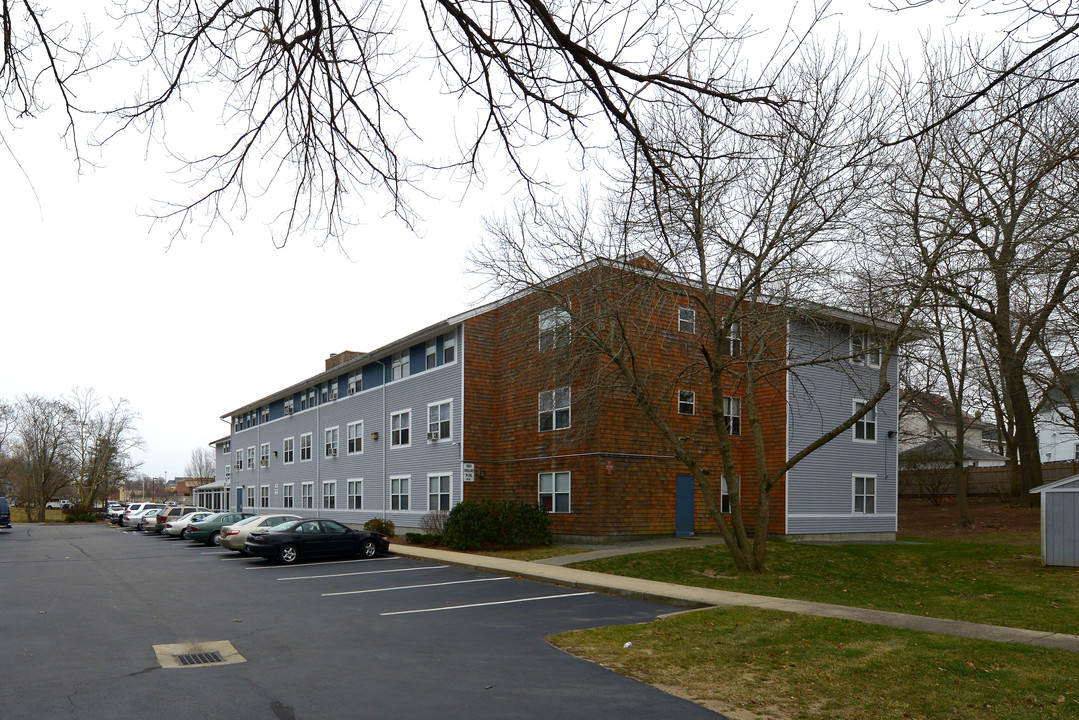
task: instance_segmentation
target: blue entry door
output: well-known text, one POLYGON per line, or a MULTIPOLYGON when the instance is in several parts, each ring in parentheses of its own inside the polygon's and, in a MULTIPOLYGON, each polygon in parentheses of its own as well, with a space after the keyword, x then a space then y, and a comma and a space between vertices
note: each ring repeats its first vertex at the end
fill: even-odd
POLYGON ((243 487, 238 487, 236 490, 236 512, 243 511, 244 507, 243 487))
POLYGON ((676 479, 676 506, 675 510, 676 536, 681 537, 689 537, 694 535, 694 517, 695 513, 694 498, 695 481, 692 475, 678 475, 676 479))

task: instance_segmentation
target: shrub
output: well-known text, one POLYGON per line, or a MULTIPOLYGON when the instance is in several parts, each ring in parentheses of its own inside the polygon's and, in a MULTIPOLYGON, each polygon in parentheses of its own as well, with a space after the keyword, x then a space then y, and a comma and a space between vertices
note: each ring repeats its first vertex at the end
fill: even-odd
POLYGON ((441 536, 437 535, 420 533, 406 533, 405 536, 406 541, 411 544, 422 545, 437 545, 441 540, 441 536))
POLYGON ((389 520, 381 518, 372 518, 365 523, 363 527, 366 530, 383 534, 391 537, 395 536, 395 524, 389 520))
POLYGON ((448 512, 439 510, 429 512, 423 516, 420 522, 420 527, 426 535, 438 536, 442 536, 444 533, 445 524, 449 514, 448 512))
POLYGON ((549 545, 551 541, 550 518, 541 505, 519 501, 474 501, 466 500, 452 509, 445 523, 443 541, 448 547, 459 550, 469 550, 477 548, 516 548, 549 545))

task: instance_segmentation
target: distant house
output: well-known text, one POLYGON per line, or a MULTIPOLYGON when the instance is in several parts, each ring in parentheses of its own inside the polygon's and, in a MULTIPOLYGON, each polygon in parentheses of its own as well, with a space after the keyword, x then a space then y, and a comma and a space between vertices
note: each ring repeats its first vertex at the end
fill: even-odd
MULTIPOLYGON (((912 448, 899 451, 899 463, 901 469, 944 469, 953 467, 956 446, 954 438, 939 436, 934 439, 912 448)), ((974 468, 983 467, 1002 467, 1008 464, 1008 458, 984 449, 965 444, 963 448, 963 467, 974 468)))
POLYGON ((1075 410, 1079 402, 1079 371, 1073 371, 1066 376, 1065 381, 1050 389, 1046 398, 1037 409, 1035 417, 1035 427, 1038 435, 1039 447, 1043 462, 1054 462, 1064 460, 1079 460, 1079 433, 1075 430, 1079 424, 1076 419, 1075 410))
MULTIPOLYGON (((900 391, 899 447, 900 453, 917 448, 940 438, 950 438, 954 441, 956 435, 957 411, 951 401, 941 395, 908 389, 900 391)), ((964 445, 973 449, 985 448, 985 431, 991 427, 979 418, 960 411, 964 428, 964 445)))

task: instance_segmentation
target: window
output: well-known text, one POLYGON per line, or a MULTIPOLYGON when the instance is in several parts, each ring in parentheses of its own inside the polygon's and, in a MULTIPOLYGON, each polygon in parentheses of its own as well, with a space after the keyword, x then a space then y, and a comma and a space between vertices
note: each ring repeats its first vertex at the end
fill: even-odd
POLYGON ((232 473, 232 466, 229 464, 225 464, 224 469, 224 477, 226 485, 230 484, 232 473))
POLYGON ((363 421, 352 423, 347 426, 347 432, 348 454, 358 454, 363 452, 363 421))
POLYGON ((329 399, 328 394, 329 390, 327 385, 323 385, 320 389, 321 397, 321 403, 323 404, 327 403, 329 399))
POLYGON ((539 503, 548 512, 566 513, 570 512, 570 472, 565 472, 539 473, 539 503))
POLYGON ((307 394, 301 394, 300 399, 300 410, 302 411, 306 409, 308 405, 307 404, 307 394))
POLYGON ((294 461, 294 453, 295 441, 294 437, 290 437, 283 440, 283 464, 292 464, 294 461))
POLYGON ((733 436, 740 435, 740 431, 741 402, 740 398, 723 396, 723 404, 724 420, 726 424, 728 433, 733 436))
POLYGON ((451 475, 435 475, 429 477, 429 501, 428 510, 433 511, 439 510, 447 512, 450 508, 450 499, 451 475))
POLYGON ((1079 460, 1079 443, 1076 443, 1074 449, 1074 459, 1079 460))
POLYGON ((260 423, 265 423, 269 422, 270 418, 270 413, 268 405, 267 407, 262 408, 260 415, 260 423))
POLYGON ((301 507, 304 509, 313 509, 313 482, 305 482, 301 484, 301 507))
POLYGON ((230 448, 231 446, 230 441, 225 441, 223 444, 222 448, 222 452, 226 455, 230 453, 230 448))
POLYGON ((282 485, 283 505, 284 508, 294 508, 294 484, 290 483, 282 485))
POLYGON ((853 476, 853 512, 865 514, 875 514, 875 476, 853 476))
MULTIPOLYGON (((876 442, 876 408, 874 406, 861 418, 855 422, 854 429, 854 439, 857 441, 872 442, 876 442)), ((855 414, 861 411, 866 405, 865 401, 859 400, 855 400, 853 404, 855 414)))
POLYGON ((326 458, 337 457, 338 449, 339 433, 337 427, 329 428, 324 431, 324 453, 326 458))
POLYGON ((233 419, 234 431, 239 431, 243 429, 242 424, 242 418, 238 417, 234 417, 233 419))
POLYGON ((284 414, 287 416, 293 414, 294 410, 294 398, 289 398, 284 401, 284 414))
POLYGON ((432 339, 427 341, 426 346, 426 369, 432 369, 436 367, 437 363, 437 339, 432 339))
MULTIPOLYGON (((726 514, 731 514, 731 504, 727 480, 725 477, 721 477, 721 513, 726 514)), ((740 489, 740 476, 736 476, 735 483, 740 489)))
POLYGON ((850 342, 850 353, 852 357, 852 362, 859 363, 863 363, 870 367, 879 367, 881 362, 881 353, 877 339, 867 333, 857 332, 852 330, 850 342))
POLYGON ((307 461, 311 460, 312 454, 311 455, 312 447, 312 433, 308 433, 300 436, 300 461, 307 461))
POLYGON ((393 354, 391 360, 391 380, 397 380, 410 376, 410 357, 408 349, 393 354))
POLYGON ((336 481, 324 481, 322 484, 322 509, 336 509, 336 481))
POLYGON ((454 334, 443 335, 443 364, 449 364, 455 362, 456 356, 456 335, 454 334))
POLYGON ((243 451, 238 449, 235 453, 235 466, 238 471, 243 471, 243 451))
POLYGON ((363 479, 347 480, 347 499, 348 509, 357 510, 363 509, 362 494, 363 496, 363 479))
POLYGON ((410 477, 397 477, 390 480, 391 484, 390 497, 392 510, 409 510, 409 489, 410 477))
POLYGON ((451 425, 452 405, 451 401, 446 401, 441 403, 429 405, 428 407, 429 419, 427 440, 435 442, 452 438, 451 425))
POLYGON ((695 391, 679 390, 678 395, 678 413, 685 415, 695 415, 695 391))
POLYGON ((678 307, 678 328, 679 332, 691 334, 695 334, 695 312, 694 308, 678 307))
POLYGON ((262 508, 269 508, 269 486, 260 486, 260 493, 259 506, 262 508))
POLYGON ((260 465, 263 467, 269 467, 270 447, 269 443, 264 443, 260 445, 260 465))
POLYGON ((391 414, 391 447, 410 446, 410 410, 391 414))
POLYGON ((557 430, 569 428, 571 420, 570 414, 571 394, 571 388, 567 386, 539 393, 539 431, 557 430))
POLYGON ((362 370, 353 373, 348 376, 348 387, 347 391, 349 395, 352 395, 362 391, 363 387, 362 376, 362 370))
POLYGON ((731 324, 726 335, 722 349, 724 354, 729 357, 740 357, 742 353, 742 344, 740 332, 740 321, 734 321, 731 324))
POLYGON ((255 466, 255 448, 252 446, 247 448, 247 467, 252 470, 255 466))
POLYGON ((331 402, 338 400, 339 386, 339 382, 335 379, 327 383, 327 400, 331 402))
POLYGON ((572 320, 569 312, 560 308, 554 308, 541 312, 538 317, 539 351, 544 351, 569 345, 572 338, 571 334, 572 320))

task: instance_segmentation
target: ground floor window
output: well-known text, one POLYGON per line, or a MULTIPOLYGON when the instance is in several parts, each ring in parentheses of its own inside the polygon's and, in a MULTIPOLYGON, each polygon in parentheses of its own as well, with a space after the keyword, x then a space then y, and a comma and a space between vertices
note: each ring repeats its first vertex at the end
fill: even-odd
POLYGON ((410 481, 410 477, 399 477, 397 478, 391 478, 390 483, 391 487, 390 492, 390 506, 392 510, 409 510, 409 505, 410 493, 409 489, 410 481))
POLYGON ((539 473, 539 503, 549 512, 570 513, 570 493, 571 477, 569 472, 539 473))
MULTIPOLYGON (((721 513, 726 514, 731 514, 731 504, 728 483, 726 477, 721 477, 721 513)), ((740 489, 740 476, 736 476, 734 482, 736 486, 740 489)))
POLYGON ((323 509, 334 509, 336 506, 336 481, 324 481, 322 484, 322 505, 323 509))
POLYGON ((854 476, 853 481, 853 511, 856 513, 871 514, 875 514, 875 476, 854 476))
POLYGON ((294 508, 294 485, 290 483, 282 486, 283 502, 283 508, 294 508))
POLYGON ((348 505, 348 509, 359 510, 363 508, 362 496, 363 494, 363 479, 347 481, 348 505))
POLYGON ((432 511, 440 510, 447 511, 450 509, 450 499, 451 475, 434 475, 429 477, 429 504, 428 509, 432 511))
POLYGON ((260 486, 260 508, 269 508, 269 486, 260 486))
POLYGON ((305 509, 313 509, 313 482, 304 482, 301 486, 301 507, 305 509))

